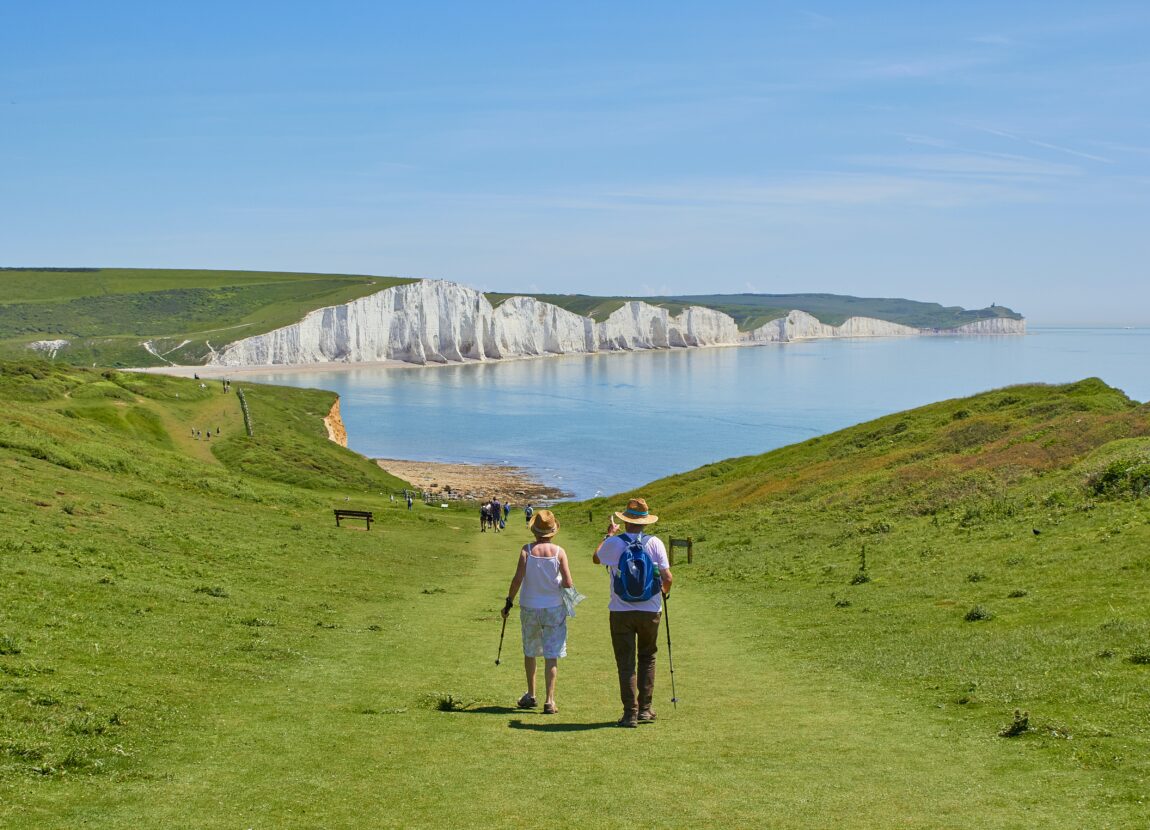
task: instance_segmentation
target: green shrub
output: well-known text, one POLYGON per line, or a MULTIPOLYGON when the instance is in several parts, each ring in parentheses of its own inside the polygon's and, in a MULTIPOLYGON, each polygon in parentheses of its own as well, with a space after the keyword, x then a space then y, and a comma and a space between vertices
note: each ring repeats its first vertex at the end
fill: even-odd
POLYGON ((1103 470, 1090 478, 1089 483, 1090 490, 1097 496, 1111 498, 1126 497, 1139 497, 1150 494, 1150 461, 1145 458, 1128 458, 1114 461, 1103 470))

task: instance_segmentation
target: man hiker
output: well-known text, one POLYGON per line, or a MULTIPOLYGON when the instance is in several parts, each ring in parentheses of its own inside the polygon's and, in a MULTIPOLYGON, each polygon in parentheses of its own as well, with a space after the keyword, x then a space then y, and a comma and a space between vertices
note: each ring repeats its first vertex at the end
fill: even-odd
POLYGON ((642 533, 646 527, 658 521, 658 517, 651 514, 644 499, 632 497, 623 511, 614 513, 606 535, 593 556, 594 563, 606 565, 611 575, 611 596, 609 606, 610 631, 617 667, 623 714, 617 724, 625 728, 656 721, 656 714, 652 708, 658 635, 664 596, 668 595, 672 584, 672 576, 665 546, 658 537, 642 533), (624 523, 625 532, 619 535, 615 517, 624 523))
POLYGON ((524 509, 525 519, 526 523, 530 525, 534 511, 532 503, 528 503, 524 509))
POLYGON ((491 528, 496 533, 500 532, 499 520, 502 514, 502 507, 498 499, 493 496, 489 504, 491 528))

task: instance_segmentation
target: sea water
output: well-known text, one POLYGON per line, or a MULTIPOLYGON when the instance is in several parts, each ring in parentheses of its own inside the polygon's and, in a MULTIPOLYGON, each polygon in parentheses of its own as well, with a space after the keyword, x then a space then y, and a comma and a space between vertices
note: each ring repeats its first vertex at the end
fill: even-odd
POLYGON ((1096 375, 1140 402, 1150 398, 1150 329, 1034 329, 1027 336, 836 339, 753 346, 560 356, 538 359, 415 368, 363 368, 256 374, 250 379, 338 392, 351 448, 367 456, 430 461, 507 464, 528 468, 540 480, 582 498, 623 492, 655 479, 726 458, 756 454, 908 408, 1017 383, 1064 383, 1096 375))

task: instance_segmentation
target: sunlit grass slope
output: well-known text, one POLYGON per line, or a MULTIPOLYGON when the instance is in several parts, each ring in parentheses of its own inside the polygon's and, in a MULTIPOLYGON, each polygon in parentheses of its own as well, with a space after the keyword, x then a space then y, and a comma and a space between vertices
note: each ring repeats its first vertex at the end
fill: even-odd
POLYGON ((1096 380, 1060 387, 1014 387, 897 415, 765 455, 725 462, 644 487, 665 537, 693 536, 695 563, 678 562, 671 608, 678 705, 673 708, 663 639, 657 691, 659 722, 634 731, 611 728, 618 709, 606 622, 606 579, 589 557, 615 500, 557 507, 577 586, 590 597, 571 621, 568 656, 561 664, 557 717, 510 708, 523 689, 514 616, 496 669, 500 606, 524 532, 516 514, 506 534, 480 534, 472 509, 392 503, 388 491, 403 485, 326 440, 322 425, 332 394, 243 384, 255 431, 248 439, 235 395, 210 382, 8 363, 0 376, 0 825, 13 828, 242 827, 615 827, 619 826, 857 828, 1142 827, 1146 816, 1150 664, 1147 411, 1096 380), (642 758, 660 797, 620 798, 620 762, 642 758), (378 520, 370 532, 334 526, 331 508, 372 508, 378 520), (1029 712, 1028 730, 1000 738, 1016 708, 1029 712))
POLYGON ((0 269, 0 355, 25 356, 27 342, 63 339, 71 341, 59 358, 75 364, 150 366, 165 363, 142 347, 141 342, 149 339, 169 363, 203 364, 210 351, 209 344, 217 348, 232 341, 296 322, 313 309, 343 303, 412 280, 359 275, 160 269, 91 269, 0 269))
MULTIPOLYGON (((904 412, 759 456, 728 460, 650 484, 642 490, 666 521, 660 525, 669 535, 693 536, 699 558, 689 571, 697 587, 724 603, 751 605, 745 634, 765 661, 785 652, 815 670, 881 687, 912 705, 950 713, 956 733, 978 732, 987 738, 985 764, 1001 764, 1012 751, 994 737, 1018 709, 1028 712, 1031 730, 1014 740, 1049 759, 1052 778, 1067 770, 1088 771, 1095 784, 1090 804, 1150 804, 1150 463, 1150 406, 1138 404, 1095 378, 1064 386, 1017 386, 904 412)), ((1082 826, 1137 826, 1087 818, 1082 826)), ((601 513, 608 502, 595 501, 581 507, 601 513)))

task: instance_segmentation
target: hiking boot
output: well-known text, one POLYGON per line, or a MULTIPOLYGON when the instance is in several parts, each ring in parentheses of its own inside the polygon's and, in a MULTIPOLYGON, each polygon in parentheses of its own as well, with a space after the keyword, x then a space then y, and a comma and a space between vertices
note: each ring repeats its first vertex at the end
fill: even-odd
POLYGON ((616 725, 620 727, 631 728, 636 728, 638 725, 638 718, 634 712, 624 712, 622 716, 616 725))
POLYGON ((638 712, 637 719, 638 723, 654 723, 657 719, 657 715, 651 708, 638 712))
POLYGON ((517 707, 521 709, 532 709, 536 707, 537 703, 535 698, 526 692, 517 702, 517 707))

